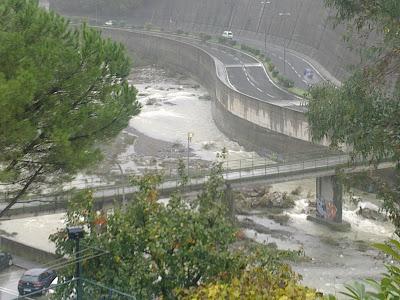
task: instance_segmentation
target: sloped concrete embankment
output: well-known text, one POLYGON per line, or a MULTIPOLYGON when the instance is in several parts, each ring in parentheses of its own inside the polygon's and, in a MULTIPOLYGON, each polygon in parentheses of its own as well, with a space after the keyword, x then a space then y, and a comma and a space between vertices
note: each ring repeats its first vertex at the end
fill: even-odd
POLYGON ((310 143, 310 136, 308 130, 308 123, 304 113, 275 105, 247 96, 229 87, 226 82, 223 66, 206 52, 192 44, 158 35, 120 29, 103 29, 103 34, 123 43, 137 56, 142 57, 156 64, 191 75, 207 88, 211 96, 217 101, 213 101, 213 118, 220 130, 232 139, 237 141, 247 149, 254 150, 265 154, 276 153, 284 157, 286 153, 290 157, 294 153, 307 153, 312 156, 325 151, 325 147, 310 143))

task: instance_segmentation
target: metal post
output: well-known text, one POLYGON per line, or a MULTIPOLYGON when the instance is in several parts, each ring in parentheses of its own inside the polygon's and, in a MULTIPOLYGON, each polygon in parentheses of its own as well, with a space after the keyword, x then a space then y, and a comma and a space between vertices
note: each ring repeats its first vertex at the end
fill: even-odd
POLYGON ((190 178, 189 168, 190 164, 190 152, 189 145, 190 147, 191 138, 193 137, 193 133, 189 132, 188 131, 187 138, 187 172, 188 182, 190 178))
POLYGON ((187 145, 187 176, 189 181, 189 174, 190 176, 189 171, 190 155, 189 147, 190 139, 188 134, 187 145))
POLYGON ((285 43, 284 41, 283 52, 283 72, 285 75, 286 63, 286 50, 285 43))
MULTIPOLYGON (((124 207, 127 205, 125 194, 125 183, 123 179, 122 192, 122 203, 124 207)), ((124 180, 125 178, 124 173, 122 168, 120 164, 117 161, 116 163, 117 165, 123 178, 124 180)), ((118 192, 119 194, 119 191, 118 192)))
POLYGON ((267 166, 266 157, 264 161, 265 172, 265 176, 266 176, 266 172, 267 166))
POLYGON ((69 240, 75 240, 75 246, 76 266, 75 279, 77 283, 77 288, 76 286, 77 294, 77 300, 81 300, 83 299, 82 294, 83 290, 82 289, 82 272, 81 263, 80 244, 80 240, 84 235, 84 231, 82 227, 67 227, 67 231, 69 240))
POLYGON ((99 0, 96 0, 96 25, 99 25, 99 19, 101 19, 99 15, 100 15, 99 10, 99 0))
MULTIPOLYGON (((285 74, 286 57, 286 52, 285 39, 283 42, 283 57, 284 55, 283 60, 283 73, 285 74)), ((283 16, 291 16, 290 12, 284 12, 286 13, 281 12, 277 14, 282 17, 283 16)))
POLYGON ((264 47, 265 59, 267 56, 267 32, 265 29, 264 40, 264 47))
POLYGON ((76 269, 77 287, 77 300, 82 300, 82 281, 81 277, 82 271, 81 267, 80 254, 80 240, 78 237, 76 240, 76 260, 77 258, 76 269))

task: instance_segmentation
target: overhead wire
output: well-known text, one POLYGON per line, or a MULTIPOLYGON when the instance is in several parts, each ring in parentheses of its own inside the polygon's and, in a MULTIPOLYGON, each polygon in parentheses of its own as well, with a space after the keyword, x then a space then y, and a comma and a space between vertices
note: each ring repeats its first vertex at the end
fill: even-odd
MULTIPOLYGON (((49 269, 51 269, 53 265, 57 265, 60 263, 55 263, 59 261, 64 261, 67 259, 63 257, 56 259, 40 266, 41 267, 49 269)), ((11 271, 1 274, 0 275, 0 279, 8 276, 9 275, 14 273, 16 271, 11 271)), ((90 250, 85 248, 78 252, 78 253, 82 253, 88 250, 90 250)), ((20 276, 19 274, 18 276, 20 276)))

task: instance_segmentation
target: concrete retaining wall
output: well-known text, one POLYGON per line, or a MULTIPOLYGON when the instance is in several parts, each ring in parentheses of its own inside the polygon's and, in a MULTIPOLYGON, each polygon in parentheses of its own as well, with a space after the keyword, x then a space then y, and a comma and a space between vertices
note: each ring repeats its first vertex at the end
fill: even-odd
MULTIPOLYGON (((97 17, 100 20, 106 20, 110 18, 123 19, 129 24, 142 25, 146 23, 151 23, 169 30, 181 29, 185 31, 204 32, 220 35, 224 30, 231 29, 236 36, 264 41, 264 35, 267 34, 267 41, 280 46, 284 45, 289 48, 300 52, 317 61, 321 64, 335 76, 342 80, 347 73, 346 64, 359 62, 358 53, 350 51, 348 46, 343 41, 344 28, 339 26, 335 30, 328 18, 333 12, 324 7, 322 0, 284 0, 270 1, 248 0, 145 0, 140 8, 127 12, 121 11, 118 16, 109 16, 99 10, 95 17, 95 7, 91 18, 97 17), (290 16, 280 16, 279 13, 290 13, 290 16)), ((79 11, 68 11, 63 8, 65 13, 79 15, 79 11)))
MULTIPOLYGON (((55 260, 61 258, 55 254, 39 249, 29 246, 11 239, 0 235, 0 246, 2 250, 9 252, 13 255, 19 256, 29 260, 30 261, 40 263, 47 263, 55 260)), ((63 261, 58 261, 59 264, 63 261)))
POLYGON ((220 35, 225 30, 230 29, 237 35, 257 40, 264 40, 265 32, 269 42, 296 50, 318 61, 335 76, 341 79, 347 75, 346 64, 359 62, 358 54, 350 51, 348 46, 343 41, 342 37, 344 29, 340 27, 333 29, 332 24, 328 19, 331 12, 323 6, 323 0, 286 0, 272 1, 264 6, 263 1, 257 0, 167 0, 145 0, 142 8, 132 13, 132 17, 126 16, 135 21, 142 20, 140 23, 151 22, 165 28, 176 28, 188 31, 203 31, 220 35), (290 16, 279 16, 279 13, 290 13, 290 16))
POLYGON ((141 32, 116 29, 103 29, 104 35, 109 36, 118 41, 122 42, 137 55, 143 56, 157 64, 191 75, 207 88, 211 95, 216 101, 213 106, 213 117, 218 127, 227 135, 249 149, 264 153, 272 152, 281 154, 297 152, 304 153, 313 153, 317 151, 325 151, 325 148, 310 143, 310 136, 308 130, 308 123, 304 113, 287 108, 274 105, 245 95, 231 88, 225 83, 223 71, 216 60, 203 50, 191 44, 157 35, 141 32))

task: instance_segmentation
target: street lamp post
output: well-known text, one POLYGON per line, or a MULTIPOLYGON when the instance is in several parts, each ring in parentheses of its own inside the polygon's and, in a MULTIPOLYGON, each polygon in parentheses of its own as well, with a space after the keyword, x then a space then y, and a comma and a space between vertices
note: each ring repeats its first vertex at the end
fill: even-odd
MULTIPOLYGON (((124 181, 122 187, 122 203, 124 208, 125 208, 127 204, 125 194, 125 180, 124 181)), ((120 164, 116 161, 115 162, 118 167, 123 179, 125 179, 125 178, 124 174, 125 176, 123 169, 120 164)))
POLYGON ((83 299, 82 294, 83 291, 82 286, 82 273, 80 249, 80 240, 84 235, 84 231, 82 227, 67 227, 68 238, 71 240, 75 240, 76 244, 75 245, 76 265, 76 269, 75 276, 77 283, 77 300, 81 300, 83 299))
POLYGON ((96 0, 95 5, 96 19, 96 26, 98 26, 99 25, 98 20, 98 0, 96 0))
MULTIPOLYGON (((257 26, 260 26, 261 20, 262 19, 264 14, 265 8, 266 5, 272 3, 269 1, 263 1, 260 3, 264 5, 263 6, 261 16, 259 21, 259 25, 257 26)), ((267 45, 267 32, 265 29, 264 34, 264 50, 266 56, 267 54, 267 49, 266 51, 267 45)), ((258 33, 258 28, 257 31, 258 33)))
POLYGON ((191 140, 192 140, 194 134, 192 132, 188 132, 187 137, 187 176, 189 181, 189 170, 190 164, 189 166, 190 160, 190 148, 189 148, 191 140))
MULTIPOLYGON (((283 43, 283 74, 285 74, 286 64, 286 51, 285 40, 283 43)), ((282 12, 278 14, 278 15, 282 17, 283 16, 291 16, 291 13, 289 12, 282 13, 282 12)))

